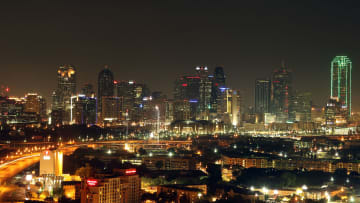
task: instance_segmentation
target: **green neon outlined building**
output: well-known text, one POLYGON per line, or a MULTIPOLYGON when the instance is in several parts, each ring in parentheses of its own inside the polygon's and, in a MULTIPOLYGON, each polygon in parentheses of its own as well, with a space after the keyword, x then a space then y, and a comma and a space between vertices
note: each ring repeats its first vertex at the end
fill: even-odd
POLYGON ((343 108, 347 108, 349 118, 351 115, 351 92, 352 74, 351 76, 352 68, 352 63, 350 59, 346 56, 337 56, 332 60, 331 65, 331 98, 336 97, 339 99, 343 106, 343 108))

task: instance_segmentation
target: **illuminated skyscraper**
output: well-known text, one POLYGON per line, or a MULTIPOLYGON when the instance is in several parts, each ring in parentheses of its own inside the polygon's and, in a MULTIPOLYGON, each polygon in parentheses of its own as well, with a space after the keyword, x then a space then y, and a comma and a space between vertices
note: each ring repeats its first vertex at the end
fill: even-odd
POLYGON ((263 114, 264 113, 269 113, 270 109, 270 105, 271 89, 271 81, 267 79, 257 79, 255 82, 255 112, 263 114))
POLYGON ((222 89, 222 92, 220 100, 222 100, 223 101, 219 102, 218 109, 218 113, 220 120, 221 120, 226 124, 230 125, 237 126, 239 125, 241 120, 240 118, 241 114, 240 110, 241 104, 241 100, 240 91, 233 90, 228 88, 224 88, 226 89, 222 89))
POLYGON ((98 112, 102 113, 102 103, 103 97, 110 97, 114 96, 114 77, 112 71, 107 67, 109 66, 105 66, 105 68, 99 73, 98 78, 98 112))
POLYGON ((53 105, 53 109, 60 109, 64 112, 64 116, 63 121, 66 122, 70 122, 70 116, 71 104, 70 106, 71 101, 70 101, 72 96, 76 95, 76 72, 75 68, 71 65, 63 65, 61 66, 60 66, 57 72, 58 78, 58 86, 56 91, 55 92, 53 100, 54 101, 53 105))
POLYGON ((331 65, 331 98, 333 98, 337 97, 342 105, 342 108, 347 109, 347 113, 350 118, 351 112, 351 94, 352 76, 351 71, 352 73, 352 63, 348 57, 346 56, 337 56, 332 60, 331 65))
POLYGON ((282 66, 279 70, 275 70, 272 77, 272 89, 271 100, 272 110, 271 108, 272 113, 276 114, 277 122, 286 122, 288 118, 290 100, 288 99, 291 97, 292 91, 292 73, 287 69, 286 68, 284 64, 282 64, 282 66))
POLYGON ((209 120, 209 111, 211 107, 211 102, 210 104, 211 99, 212 85, 212 76, 209 76, 208 72, 208 68, 203 66, 199 66, 195 68, 197 75, 184 75, 179 78, 175 81, 174 98, 176 100, 186 100, 190 102, 191 109, 191 113, 190 118, 192 119, 205 120, 209 120))
POLYGON ((202 67, 196 67, 197 74, 200 78, 199 91, 199 97, 200 95, 199 102, 199 110, 197 118, 199 120, 208 120, 209 118, 209 112, 211 108, 210 100, 211 100, 212 85, 212 81, 209 76, 208 69, 205 65, 205 67, 201 66, 202 67))

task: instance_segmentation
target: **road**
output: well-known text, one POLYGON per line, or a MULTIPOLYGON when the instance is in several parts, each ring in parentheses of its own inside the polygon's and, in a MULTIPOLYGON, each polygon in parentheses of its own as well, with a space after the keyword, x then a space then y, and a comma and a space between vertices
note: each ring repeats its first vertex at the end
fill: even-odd
MULTIPOLYGON (((20 188, 13 185, 7 185, 6 183, 7 181, 21 172, 32 165, 35 164, 40 161, 40 154, 41 153, 38 152, 34 153, 30 154, 32 155, 25 155, 19 158, 0 164, 0 202, 2 202, 7 199, 19 198, 19 194, 23 192, 18 192, 24 189, 20 188)), ((70 146, 68 147, 61 148, 61 151, 63 151, 64 155, 70 154, 79 147, 70 146)))

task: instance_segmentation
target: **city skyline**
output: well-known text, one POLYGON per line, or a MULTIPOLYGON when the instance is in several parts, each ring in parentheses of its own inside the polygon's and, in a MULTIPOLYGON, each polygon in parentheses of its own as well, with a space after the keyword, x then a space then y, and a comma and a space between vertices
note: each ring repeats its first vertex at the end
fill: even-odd
POLYGON ((122 1, 8 1, 0 6, 0 202, 58 202, 97 203, 108 202, 145 203, 170 202, 193 203, 254 202, 258 203, 277 202, 360 202, 360 82, 357 78, 360 73, 360 0, 337 1, 240 0, 122 1))
MULTIPOLYGON (((358 75, 360 71, 357 67, 360 57, 358 53, 359 42, 356 40, 359 32, 357 19, 360 15, 353 9, 359 4, 355 1, 350 1, 346 4, 326 3, 306 1, 292 4, 281 1, 270 3, 263 1, 257 2, 263 4, 230 2, 185 1, 181 3, 144 3, 140 5, 130 3, 109 5, 90 3, 86 5, 71 3, 42 4, 38 3, 9 4, 4 6, 2 14, 7 21, 1 23, 4 29, 0 52, 3 57, 0 64, 4 68, 0 80, 11 88, 11 95, 19 96, 31 92, 37 92, 49 100, 52 90, 56 88, 56 77, 54 73, 60 64, 73 64, 77 69, 79 87, 89 82, 96 86, 98 72, 108 63, 117 80, 133 80, 148 84, 151 89, 163 91, 170 98, 173 87, 172 83, 181 73, 193 71, 194 66, 205 65, 212 69, 219 65, 224 67, 229 86, 241 90, 247 105, 254 105, 254 79, 269 77, 275 69, 280 68, 282 59, 293 73, 294 89, 312 92, 315 104, 324 106, 330 94, 330 72, 331 60, 338 55, 347 55, 353 62, 353 76, 358 75), (26 33, 21 31, 29 26, 26 33), (12 20, 7 17, 16 15, 12 20)), ((356 101, 360 99, 358 94, 360 86, 358 80, 353 79, 353 111, 359 111, 359 105, 356 101)))

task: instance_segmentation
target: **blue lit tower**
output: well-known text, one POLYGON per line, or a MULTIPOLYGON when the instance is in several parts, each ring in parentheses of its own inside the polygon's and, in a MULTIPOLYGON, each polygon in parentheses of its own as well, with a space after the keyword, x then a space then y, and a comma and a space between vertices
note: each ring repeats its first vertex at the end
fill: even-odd
POLYGON ((341 103, 342 104, 342 108, 347 109, 347 114, 349 118, 351 115, 351 92, 352 74, 351 76, 352 68, 352 63, 348 57, 346 56, 337 56, 332 60, 331 65, 331 98, 337 97, 341 103))

